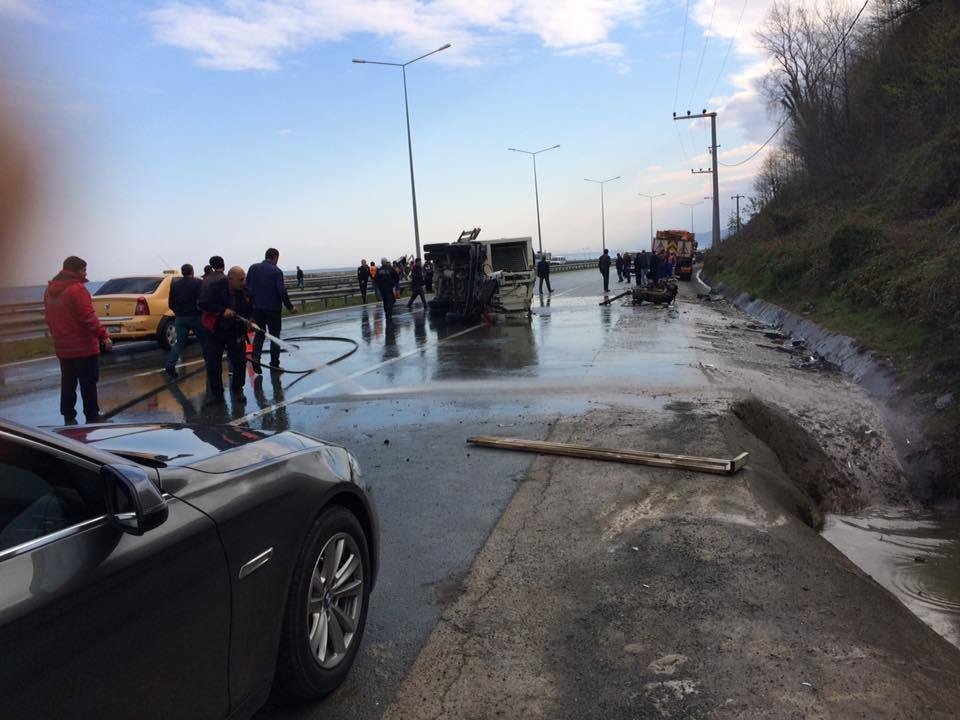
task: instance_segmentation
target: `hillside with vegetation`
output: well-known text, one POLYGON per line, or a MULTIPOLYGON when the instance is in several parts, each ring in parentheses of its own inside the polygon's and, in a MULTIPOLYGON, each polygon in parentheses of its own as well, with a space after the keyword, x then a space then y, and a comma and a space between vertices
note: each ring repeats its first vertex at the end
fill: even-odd
POLYGON ((790 4, 774 5, 761 38, 775 62, 764 88, 770 105, 784 121, 778 148, 768 155, 756 180, 749 221, 706 258, 706 275, 712 279, 801 313, 825 327, 852 336, 869 349, 892 360, 904 390, 925 413, 925 431, 944 461, 936 489, 940 495, 960 495, 960 298, 960 34, 960 0, 899 0, 874 6, 854 23, 855 14, 835 8, 817 11, 790 4))

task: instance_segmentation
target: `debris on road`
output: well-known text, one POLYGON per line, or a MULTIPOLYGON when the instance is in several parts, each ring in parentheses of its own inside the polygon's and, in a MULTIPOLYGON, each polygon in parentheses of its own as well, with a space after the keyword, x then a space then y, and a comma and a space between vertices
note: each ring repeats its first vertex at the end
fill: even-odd
POLYGON ((678 288, 677 281, 673 278, 666 278, 650 285, 640 287, 636 287, 632 289, 633 296, 632 300, 634 305, 639 305, 646 301, 659 305, 664 304, 668 305, 673 302, 678 292, 678 288))
POLYGON ((714 474, 733 475, 745 466, 749 458, 749 453, 743 452, 731 459, 723 459, 649 452, 633 450, 620 450, 563 443, 488 436, 473 436, 466 441, 471 444, 486 447, 556 455, 579 458, 689 470, 714 474))
POLYGON ((632 290, 628 290, 624 292, 612 297, 605 299, 598 304, 601 306, 612 304, 611 303, 616 300, 632 293, 632 290))
POLYGON ((789 354, 794 355, 798 354, 794 348, 775 345, 764 344, 760 343, 755 343, 757 347, 781 352, 789 354))
POLYGON ((804 357, 799 361, 797 367, 802 370, 825 371, 834 371, 839 369, 832 363, 831 363, 817 353, 812 354, 804 357))

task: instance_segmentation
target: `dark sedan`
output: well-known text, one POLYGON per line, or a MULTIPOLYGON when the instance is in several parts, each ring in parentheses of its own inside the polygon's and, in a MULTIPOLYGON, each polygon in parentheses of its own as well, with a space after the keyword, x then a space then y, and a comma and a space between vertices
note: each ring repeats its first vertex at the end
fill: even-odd
POLYGON ((229 718, 251 716, 272 692, 290 698, 320 698, 338 686, 349 671, 360 645, 378 562, 377 522, 371 500, 359 483, 359 466, 346 450, 294 432, 271 434, 233 426, 111 425, 67 427, 49 433, 0 421, 0 715, 6 718, 229 718))

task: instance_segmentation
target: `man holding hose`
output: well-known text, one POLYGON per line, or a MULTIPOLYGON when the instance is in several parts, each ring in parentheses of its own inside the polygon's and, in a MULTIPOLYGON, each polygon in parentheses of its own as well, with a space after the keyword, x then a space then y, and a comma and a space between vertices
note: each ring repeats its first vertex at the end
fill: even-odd
MULTIPOLYGON (((217 281, 205 282, 197 305, 204 315, 203 321, 209 332, 205 353, 205 362, 207 378, 207 396, 204 404, 218 404, 224 401, 224 391, 222 377, 222 361, 225 350, 232 369, 230 388, 234 403, 244 403, 245 355, 247 323, 240 318, 250 318, 251 306, 245 292, 245 273, 241 267, 235 266, 230 269, 225 278, 221 272, 217 281)), ((216 257, 222 269, 223 260, 216 257)))

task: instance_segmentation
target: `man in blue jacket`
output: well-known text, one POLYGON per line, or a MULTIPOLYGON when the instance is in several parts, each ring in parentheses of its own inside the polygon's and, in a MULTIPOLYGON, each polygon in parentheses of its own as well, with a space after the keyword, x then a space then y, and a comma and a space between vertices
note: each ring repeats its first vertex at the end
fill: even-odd
MULTIPOLYGON (((251 265, 246 275, 246 288, 253 310, 253 321, 261 328, 266 329, 273 337, 279 337, 281 332, 281 316, 284 305, 293 315, 297 313, 289 298, 284 282, 283 272, 277 265, 279 257, 279 250, 270 247, 266 252, 264 261, 251 265)), ((260 363, 265 336, 261 333, 255 333, 252 359, 255 372, 260 375, 262 371, 260 363)), ((280 364, 280 346, 271 341, 270 350, 270 365, 276 369, 280 364)))

